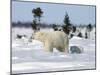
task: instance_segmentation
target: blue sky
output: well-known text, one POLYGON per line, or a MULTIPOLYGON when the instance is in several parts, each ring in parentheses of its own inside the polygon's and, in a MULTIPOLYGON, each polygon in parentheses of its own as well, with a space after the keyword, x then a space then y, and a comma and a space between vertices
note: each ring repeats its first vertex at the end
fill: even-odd
POLYGON ((59 4, 42 3, 28 2, 24 2, 12 1, 12 21, 15 22, 19 21, 24 22, 32 22, 33 18, 32 9, 35 8, 40 7, 44 13, 43 12, 43 17, 41 18, 41 22, 43 23, 47 23, 51 24, 54 23, 59 24, 63 24, 64 17, 66 12, 68 13, 71 23, 79 25, 80 24, 87 24, 92 23, 90 24, 95 24, 95 6, 83 6, 77 5, 59 4))

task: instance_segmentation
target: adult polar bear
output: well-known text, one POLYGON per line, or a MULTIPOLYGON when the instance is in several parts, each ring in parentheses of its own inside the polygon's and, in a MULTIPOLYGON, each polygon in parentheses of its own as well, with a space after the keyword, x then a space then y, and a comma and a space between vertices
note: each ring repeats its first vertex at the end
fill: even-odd
POLYGON ((49 52, 53 52, 53 48, 55 48, 61 52, 63 52, 68 53, 69 51, 69 43, 68 34, 67 36, 64 32, 60 31, 54 31, 46 32, 38 31, 40 32, 36 32, 32 37, 36 40, 40 40, 39 41, 43 42, 45 51, 49 52))

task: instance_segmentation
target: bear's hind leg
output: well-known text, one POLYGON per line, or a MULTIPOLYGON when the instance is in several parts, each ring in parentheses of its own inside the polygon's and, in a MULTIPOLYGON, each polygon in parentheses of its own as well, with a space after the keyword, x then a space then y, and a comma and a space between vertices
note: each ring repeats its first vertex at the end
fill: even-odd
POLYGON ((65 53, 69 53, 69 49, 68 48, 70 47, 65 47, 64 51, 65 53))

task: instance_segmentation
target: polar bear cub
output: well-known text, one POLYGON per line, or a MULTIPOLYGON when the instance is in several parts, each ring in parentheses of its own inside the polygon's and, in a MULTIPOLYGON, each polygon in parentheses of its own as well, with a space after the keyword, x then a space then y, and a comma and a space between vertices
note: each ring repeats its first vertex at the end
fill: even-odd
POLYGON ((46 32, 38 31, 40 32, 36 32, 32 37, 36 40, 40 40, 39 41, 43 42, 44 46, 44 50, 48 52, 53 52, 53 48, 55 48, 61 52, 63 52, 68 53, 69 51, 69 42, 68 35, 61 31, 54 31, 46 32))

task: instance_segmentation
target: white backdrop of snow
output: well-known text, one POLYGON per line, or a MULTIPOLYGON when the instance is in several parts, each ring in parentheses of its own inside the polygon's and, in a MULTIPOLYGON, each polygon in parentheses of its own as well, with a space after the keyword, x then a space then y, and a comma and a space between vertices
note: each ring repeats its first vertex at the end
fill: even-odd
MULTIPOLYGON (((37 40, 33 40, 33 42, 28 42, 28 40, 32 34, 33 33, 32 29, 28 28, 12 28, 12 72, 15 73, 22 73, 39 72, 53 71, 66 70, 71 70, 88 69, 94 69, 95 67, 95 39, 87 39, 81 38, 74 36, 71 40, 70 38, 69 45, 70 46, 80 46, 84 49, 84 53, 80 54, 65 54, 60 52, 54 48, 54 52, 53 53, 49 53, 49 54, 45 52, 44 53, 43 47, 43 43, 37 40), (21 39, 16 38, 17 33, 18 34, 22 34, 23 36, 23 34, 27 35, 27 38, 21 39)), ((47 29, 42 29, 42 31, 50 31, 47 29)), ((93 35, 91 35, 91 38, 95 38, 95 36, 93 35)), ((91 34, 95 33, 95 30, 91 32, 91 34)), ((50 30, 52 30, 51 28, 50 30)))

